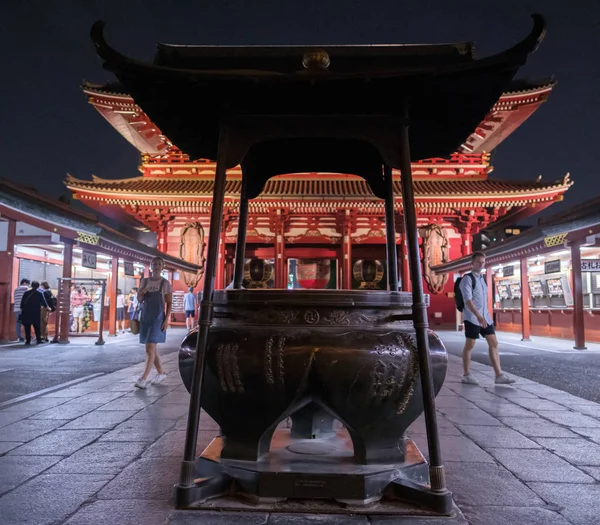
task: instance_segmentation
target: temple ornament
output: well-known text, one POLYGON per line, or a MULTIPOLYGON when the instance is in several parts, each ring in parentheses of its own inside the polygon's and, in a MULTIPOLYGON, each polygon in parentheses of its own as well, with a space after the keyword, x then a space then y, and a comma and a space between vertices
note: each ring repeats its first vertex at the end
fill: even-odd
POLYGON ((186 224, 181 231, 179 253, 179 257, 187 262, 190 262, 201 267, 196 273, 184 272, 183 276, 186 286, 195 288, 204 273, 205 260, 204 251, 206 246, 205 241, 205 232, 200 222, 195 222, 186 224))
POLYGON ((449 242, 445 231, 440 225, 436 224, 427 227, 422 230, 423 242, 423 257, 424 279, 430 292, 434 294, 438 294, 442 292, 449 277, 448 273, 444 274, 434 272, 431 268, 449 261, 449 242))

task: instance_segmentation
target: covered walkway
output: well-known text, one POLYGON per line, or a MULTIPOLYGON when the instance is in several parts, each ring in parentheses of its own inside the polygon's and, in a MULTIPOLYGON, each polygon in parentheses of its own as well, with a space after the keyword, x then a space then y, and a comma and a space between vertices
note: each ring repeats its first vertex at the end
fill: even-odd
POLYGON ((110 336, 116 333, 117 290, 121 289, 125 293, 138 284, 141 277, 148 274, 152 258, 159 256, 165 260, 166 266, 164 277, 171 281, 179 279, 181 272, 198 273, 201 267, 161 252, 157 249, 155 236, 133 230, 125 234, 104 224, 94 215, 76 210, 64 203, 36 193, 31 189, 0 179, 0 341, 16 340, 15 326, 16 316, 13 300, 13 291, 23 278, 40 281, 47 280, 58 300, 57 311, 50 316, 49 335, 54 336, 54 342, 66 343, 74 334, 71 330, 71 290, 76 285, 87 284, 90 289, 86 293, 86 306, 89 311, 88 328, 84 335, 97 334, 99 344, 103 344, 103 331, 107 329, 110 336))
MULTIPOLYGON (((586 350, 586 341, 600 342, 600 198, 595 198, 542 222, 537 226, 507 240, 497 243, 486 250, 486 277, 489 290, 493 290, 488 299, 490 310, 494 312, 495 324, 499 330, 520 333, 522 341, 529 341, 532 336, 548 336, 574 340, 574 349, 586 350)), ((467 256, 433 267, 437 273, 453 273, 454 279, 470 270, 472 257, 467 256)))

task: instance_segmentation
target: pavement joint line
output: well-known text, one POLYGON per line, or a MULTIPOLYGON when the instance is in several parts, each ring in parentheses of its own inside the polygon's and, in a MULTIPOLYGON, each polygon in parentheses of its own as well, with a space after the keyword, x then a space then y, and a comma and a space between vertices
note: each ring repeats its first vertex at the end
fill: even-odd
POLYGON ((17 397, 0 403, 0 409, 32 399, 39 397, 43 395, 67 388, 68 387, 78 384, 97 377, 105 375, 104 373, 96 373, 76 379, 50 387, 17 397))

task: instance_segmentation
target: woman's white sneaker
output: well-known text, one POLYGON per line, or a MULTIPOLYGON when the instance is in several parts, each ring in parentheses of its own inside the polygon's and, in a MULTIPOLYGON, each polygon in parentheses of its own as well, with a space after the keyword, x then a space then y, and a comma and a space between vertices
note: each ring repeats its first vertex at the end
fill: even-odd
POLYGON ((499 376, 496 376, 495 380, 495 384, 502 384, 506 385, 515 383, 517 381, 516 380, 509 377, 504 374, 500 374, 499 376))
POLYGON ((479 385, 479 382, 470 374, 466 374, 462 376, 461 383, 466 384, 475 385, 479 385))
POLYGON ((152 383, 153 384, 161 383, 163 381, 167 378, 167 374, 165 373, 161 374, 158 374, 153 378, 152 383))
POLYGON ((145 380, 140 377, 140 378, 137 379, 135 383, 134 382, 135 387, 142 389, 146 389, 148 385, 150 382, 147 380, 145 380))

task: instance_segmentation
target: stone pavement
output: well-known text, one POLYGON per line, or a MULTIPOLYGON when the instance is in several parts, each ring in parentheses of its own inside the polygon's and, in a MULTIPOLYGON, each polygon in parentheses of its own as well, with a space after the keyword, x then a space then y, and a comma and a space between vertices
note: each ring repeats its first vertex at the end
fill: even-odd
MULTIPOLYGON (((189 397, 177 373, 177 357, 174 352, 165 358, 165 367, 171 376, 163 383, 142 391, 133 389, 133 378, 141 371, 141 363, 0 410, 0 522, 4 525, 23 524, 114 525, 211 524, 270 525, 335 524, 418 524, 467 523, 479 525, 509 524, 579 525, 600 523, 600 405, 534 382, 522 379, 515 387, 494 387, 491 367, 474 362, 473 371, 484 387, 462 386, 460 359, 451 355, 447 380, 437 400, 438 418, 448 485, 467 521, 459 517, 452 520, 366 516, 311 516, 256 513, 213 513, 173 510, 172 497, 182 454, 189 397)), ((203 413, 199 436, 199 451, 212 439, 218 426, 203 413)), ((422 417, 408 431, 424 452, 427 448, 422 417)))

